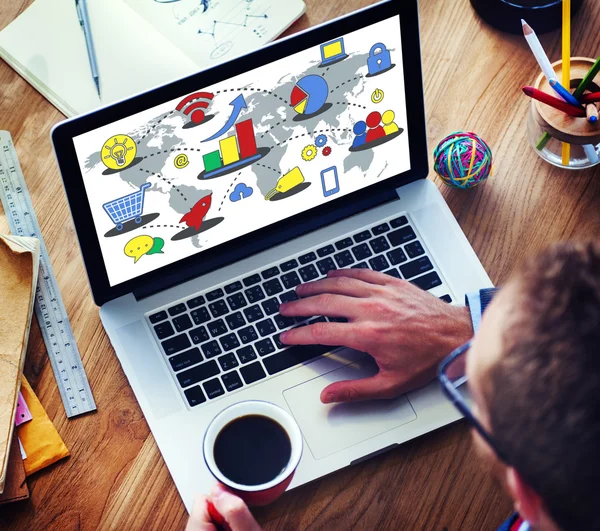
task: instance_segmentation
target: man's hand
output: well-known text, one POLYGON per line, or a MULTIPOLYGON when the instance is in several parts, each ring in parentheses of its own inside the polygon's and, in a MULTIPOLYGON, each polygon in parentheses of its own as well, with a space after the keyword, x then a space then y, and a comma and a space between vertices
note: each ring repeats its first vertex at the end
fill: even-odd
POLYGON ((328 278, 297 286, 297 293, 302 299, 281 305, 280 314, 287 316, 306 316, 321 315, 347 318, 349 323, 318 323, 289 331, 281 335, 281 342, 292 345, 318 344, 332 346, 344 346, 368 353, 374 358, 380 368, 378 374, 370 378, 332 383, 321 392, 321 402, 328 403, 379 398, 391 398, 429 383, 434 377, 438 363, 455 348, 474 335, 468 308, 452 306, 406 281, 366 269, 345 269, 329 272, 328 278))
POLYGON ((232 531, 261 531, 260 527, 253 517, 245 503, 238 497, 232 494, 221 485, 217 484, 212 490, 209 498, 200 494, 196 499, 186 527, 186 531, 217 531, 218 527, 216 526, 209 513, 208 505, 211 501, 215 508, 225 520, 226 525, 221 526, 232 531))

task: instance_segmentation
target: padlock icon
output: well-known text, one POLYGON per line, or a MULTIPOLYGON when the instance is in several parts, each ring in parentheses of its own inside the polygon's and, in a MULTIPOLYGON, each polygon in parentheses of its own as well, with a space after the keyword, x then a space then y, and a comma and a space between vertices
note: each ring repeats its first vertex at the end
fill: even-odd
POLYGON ((388 70, 392 67, 391 59, 391 55, 389 51, 383 43, 376 43, 371 48, 367 64, 369 77, 372 77, 382 73, 388 70))

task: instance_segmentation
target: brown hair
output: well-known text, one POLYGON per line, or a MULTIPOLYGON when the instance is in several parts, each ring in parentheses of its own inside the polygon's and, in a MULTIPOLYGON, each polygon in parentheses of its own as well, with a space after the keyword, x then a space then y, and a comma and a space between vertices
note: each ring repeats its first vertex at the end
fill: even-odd
POLYGON ((535 258, 528 260, 514 278, 519 296, 513 303, 516 311, 504 334, 504 353, 501 359, 490 371, 491 387, 488 398, 488 408, 493 436, 508 462, 541 497, 552 519, 563 531, 600 529, 600 242, 588 243, 562 243, 553 246, 535 258))

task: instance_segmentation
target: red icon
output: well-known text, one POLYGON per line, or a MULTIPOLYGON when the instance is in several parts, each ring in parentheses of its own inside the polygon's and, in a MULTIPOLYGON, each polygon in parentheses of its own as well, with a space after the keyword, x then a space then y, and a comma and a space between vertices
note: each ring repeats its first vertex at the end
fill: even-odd
POLYGON ((368 115, 366 123, 369 128, 366 139, 367 143, 374 141, 382 137, 386 136, 384 128, 381 125, 381 120, 382 118, 380 112, 374 111, 368 115))
POLYGON ((213 100, 214 94, 206 92, 198 92, 190 95, 185 98, 177 105, 176 110, 181 111, 186 115, 188 115, 193 123, 199 124, 203 122, 205 118, 205 111, 209 106, 209 102, 213 100), (207 101, 201 101, 203 100, 209 100, 207 101))
POLYGON ((180 223, 185 222, 189 227, 193 227, 196 231, 200 230, 203 220, 211 206, 212 198, 212 194, 211 194, 201 199, 194 205, 190 211, 181 218, 180 223))
POLYGON ((327 146, 324 149, 323 147, 322 154, 325 156, 329 156, 331 153, 331 147, 327 146))

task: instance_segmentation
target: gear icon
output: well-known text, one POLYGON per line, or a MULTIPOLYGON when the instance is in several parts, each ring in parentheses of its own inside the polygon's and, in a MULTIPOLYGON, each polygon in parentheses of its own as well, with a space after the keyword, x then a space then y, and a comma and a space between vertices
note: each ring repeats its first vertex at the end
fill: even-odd
POLYGON ((326 145, 327 143, 327 139, 326 135, 322 134, 321 134, 317 136, 315 140, 315 143, 317 147, 322 147, 326 145))
POLYGON ((332 150, 331 147, 327 146, 322 150, 322 154, 325 156, 329 156, 330 155, 332 150))
POLYGON ((302 156, 303 160, 308 161, 312 161, 317 155, 317 147, 314 145, 306 145, 302 151, 302 156))

